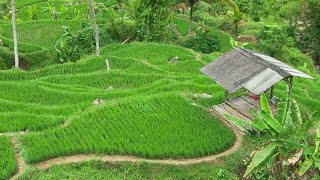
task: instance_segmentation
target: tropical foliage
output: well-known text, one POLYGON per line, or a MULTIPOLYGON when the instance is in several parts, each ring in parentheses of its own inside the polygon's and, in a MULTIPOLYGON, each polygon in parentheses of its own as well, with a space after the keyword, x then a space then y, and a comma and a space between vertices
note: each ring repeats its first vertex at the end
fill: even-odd
MULTIPOLYGON (((150 158, 179 158, 200 157, 220 153, 233 146, 237 137, 216 118, 208 113, 208 109, 224 101, 224 89, 198 70, 233 48, 240 46, 270 55, 314 77, 315 80, 295 79, 291 100, 280 103, 278 115, 271 116, 265 97, 261 97, 262 109, 255 113, 256 119, 251 123, 245 123, 238 119, 230 118, 255 133, 245 135, 242 139, 245 145, 232 155, 218 159, 212 163, 203 163, 192 166, 164 166, 156 164, 113 164, 104 169, 105 164, 100 162, 51 168, 48 172, 30 168, 21 179, 48 179, 66 175, 65 179, 91 179, 94 172, 98 180, 102 177, 125 179, 190 179, 194 178, 229 179, 243 176, 254 179, 278 178, 309 179, 312 175, 317 179, 319 175, 319 127, 318 122, 320 114, 311 114, 319 110, 319 54, 319 2, 315 0, 279 0, 275 1, 261 0, 110 0, 94 0, 90 9, 86 0, 16 0, 16 24, 19 52, 19 69, 15 69, 11 0, 0 0, 0 179, 7 179, 17 172, 17 160, 13 154, 21 149, 22 159, 27 161, 27 165, 55 157, 80 154, 131 155, 150 158), (92 19, 92 12, 95 12, 98 31, 94 31, 92 19), (93 56, 99 46, 99 57, 93 56), (249 151, 256 149, 249 158, 249 151), (246 159, 245 165, 241 162, 246 159)), ((282 100, 287 98, 286 84, 282 82, 276 85, 274 93, 282 100)))
POLYGON ((260 97, 261 110, 255 113, 255 118, 252 123, 226 114, 227 118, 236 124, 243 127, 263 134, 268 141, 258 150, 253 152, 252 158, 245 173, 244 177, 250 176, 257 177, 269 178, 274 176, 278 179, 297 178, 302 176, 313 177, 316 172, 312 170, 320 170, 319 148, 320 140, 320 122, 315 119, 314 115, 310 116, 307 120, 303 120, 301 114, 300 110, 295 100, 290 98, 284 102, 279 103, 278 112, 277 116, 275 118, 270 109, 266 96, 263 93, 260 97))

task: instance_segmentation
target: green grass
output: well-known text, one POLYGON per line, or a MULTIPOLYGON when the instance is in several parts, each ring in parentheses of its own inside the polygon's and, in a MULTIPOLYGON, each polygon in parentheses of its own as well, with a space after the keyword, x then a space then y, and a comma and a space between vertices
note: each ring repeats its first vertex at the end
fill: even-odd
MULTIPOLYGON (((69 27, 72 32, 76 31, 81 28, 81 21, 73 20, 74 21, 58 20, 39 20, 37 21, 28 21, 20 23, 17 24, 18 39, 19 41, 20 42, 32 44, 39 46, 42 46, 48 48, 53 48, 55 44, 56 41, 60 38, 64 31, 63 27, 61 26, 65 26, 69 27)), ((5 25, 1 25, 4 30, 2 35, 10 39, 12 36, 12 28, 11 24, 7 24, 5 25)))
MULTIPOLYGON (((133 155, 150 158, 182 158, 206 156, 219 153, 232 146, 235 138, 230 129, 224 126, 204 109, 223 102, 224 90, 199 71, 208 61, 222 54, 216 53, 204 56, 201 61, 195 59, 193 54, 190 50, 178 46, 153 43, 134 43, 125 45, 113 44, 103 48, 101 57, 88 56, 75 63, 60 64, 32 71, 10 70, 0 72, 0 132, 6 132, 29 131, 27 135, 19 138, 24 158, 31 164, 55 157, 78 154, 106 154, 133 155), (206 93, 214 96, 209 99, 200 99, 193 96, 198 93, 206 93), (105 100, 105 104, 98 106, 92 105, 92 101, 98 98, 105 100), (180 60, 171 64, 167 60, 174 56, 179 56, 180 60), (110 62, 111 70, 107 72, 105 64, 106 57, 110 62), (60 128, 64 122, 72 122, 68 127, 60 128)), ((293 93, 304 112, 311 112, 319 110, 320 102, 318 98, 320 82, 318 75, 314 75, 316 80, 295 79, 293 93)), ((276 89, 276 94, 282 97, 286 94, 285 84, 279 84, 276 89)))
POLYGON ((0 107, 2 126, 0 126, 0 132, 6 132, 29 131, 29 134, 20 138, 24 150, 23 154, 28 162, 33 163, 47 159, 64 155, 93 153, 133 155, 150 158, 179 158, 204 156, 219 153, 232 146, 234 141, 234 136, 231 130, 226 127, 201 107, 219 103, 223 100, 223 89, 198 72, 204 63, 195 60, 191 51, 185 48, 171 45, 152 43, 133 43, 128 45, 110 45, 102 49, 103 56, 99 58, 89 56, 76 63, 69 63, 26 72, 27 71, 10 70, 0 72, 0 99, 1 103, 0 107), (212 99, 196 99, 192 96, 197 93, 206 93, 215 95, 212 99), (106 99, 106 104, 99 106, 93 106, 91 102, 97 98, 106 99), (168 59, 174 56, 180 56, 180 61, 168 65, 168 59), (106 72, 105 61, 106 56, 109 59, 112 71, 106 72), (71 121, 70 125, 62 129, 58 129, 65 121, 71 121), (192 105, 193 101, 199 106, 192 105))
POLYGON ((133 180, 150 179, 217 179, 217 180, 234 178, 234 176, 226 171, 222 171, 219 167, 208 164, 193 165, 187 166, 161 165, 142 163, 104 163, 97 161, 83 163, 51 167, 48 171, 40 170, 33 170, 18 179, 25 180, 40 179, 44 180, 77 179, 104 179, 108 180, 110 179, 114 180, 131 179, 133 180))
MULTIPOLYGON (((173 19, 173 22, 176 26, 178 30, 183 36, 188 34, 189 32, 189 21, 186 19, 184 19, 176 17, 176 18, 173 19)), ((195 23, 195 21, 192 25, 192 29, 193 31, 197 29, 197 27, 195 23)))
POLYGON ((6 137, 1 137, 0 135, 0 179, 7 179, 12 176, 15 172, 17 168, 17 165, 15 159, 15 155, 13 146, 10 140, 10 138, 6 137))
POLYGON ((224 127, 221 123, 205 112, 200 108, 192 106, 188 101, 177 95, 167 94, 160 94, 154 97, 137 97, 119 103, 111 102, 91 112, 85 114, 78 118, 74 119, 72 124, 63 130, 50 131, 35 135, 28 135, 23 138, 23 143, 26 147, 27 153, 25 155, 30 163, 40 161, 49 157, 56 157, 62 154, 72 154, 99 153, 110 154, 133 155, 151 158, 170 158, 193 157, 204 156, 221 152, 233 145, 234 137, 231 131, 224 127), (54 148, 51 144, 55 144, 54 148))
POLYGON ((151 64, 158 65, 168 64, 169 60, 173 57, 178 56, 180 59, 180 61, 184 61, 193 59, 194 57, 192 53, 189 49, 180 47, 178 49, 177 46, 167 44, 149 43, 130 43, 132 44, 124 45, 116 45, 108 46, 102 49, 101 52, 102 54, 106 54, 110 56, 124 57, 133 58, 137 59, 141 61, 146 61, 151 64))
POLYGON ((23 7, 35 4, 42 2, 48 1, 46 0, 17 0, 16 3, 16 8, 19 9, 23 7))
POLYGON ((73 179, 147 179, 209 179, 226 180, 233 179, 244 171, 245 167, 242 160, 249 156, 253 148, 263 141, 255 136, 246 135, 243 140, 243 144, 237 152, 229 156, 221 158, 215 163, 204 163, 193 165, 178 166, 172 165, 166 165, 147 163, 142 162, 136 163, 123 162, 119 163, 104 163, 99 161, 95 161, 72 164, 61 165, 59 166, 54 166, 46 170, 29 169, 26 173, 22 175, 19 179, 73 179))

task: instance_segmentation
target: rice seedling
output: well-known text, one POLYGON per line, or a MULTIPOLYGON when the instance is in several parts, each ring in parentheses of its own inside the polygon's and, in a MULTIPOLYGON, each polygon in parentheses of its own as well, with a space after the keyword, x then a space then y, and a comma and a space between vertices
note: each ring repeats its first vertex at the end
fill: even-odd
POLYGON ((17 165, 15 159, 15 155, 13 146, 10 140, 10 138, 0 136, 0 179, 7 179, 12 176, 15 172, 17 168, 17 165))
POLYGON ((169 158, 192 157, 203 156, 218 153, 233 145, 234 137, 233 132, 199 107, 195 107, 179 95, 167 93, 149 96, 136 96, 119 103, 107 103, 93 111, 85 114, 74 120, 70 126, 62 130, 49 130, 37 135, 27 135, 22 138, 22 143, 25 145, 26 151, 25 157, 28 157, 28 161, 32 163, 37 162, 52 157, 56 157, 61 155, 74 154, 101 153, 127 155, 134 155, 151 158, 169 158), (51 144, 55 144, 54 148, 51 144))

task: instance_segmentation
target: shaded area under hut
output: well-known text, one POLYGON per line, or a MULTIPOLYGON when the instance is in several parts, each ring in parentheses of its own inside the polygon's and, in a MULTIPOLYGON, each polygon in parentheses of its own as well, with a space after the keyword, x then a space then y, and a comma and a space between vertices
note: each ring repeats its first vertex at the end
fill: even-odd
POLYGON ((225 102, 221 104, 212 107, 211 111, 237 128, 241 133, 245 133, 246 130, 233 124, 224 117, 224 114, 230 114, 239 118, 251 121, 253 115, 250 111, 250 109, 254 111, 260 109, 259 96, 260 94, 265 93, 269 95, 269 99, 271 103, 270 107, 274 115, 277 113, 277 106, 278 98, 274 94, 274 85, 283 80, 287 83, 289 97, 291 97, 293 77, 298 77, 310 79, 314 79, 314 78, 280 61, 272 57, 256 52, 242 48, 235 48, 204 67, 200 70, 205 74, 219 84, 225 89, 225 102))

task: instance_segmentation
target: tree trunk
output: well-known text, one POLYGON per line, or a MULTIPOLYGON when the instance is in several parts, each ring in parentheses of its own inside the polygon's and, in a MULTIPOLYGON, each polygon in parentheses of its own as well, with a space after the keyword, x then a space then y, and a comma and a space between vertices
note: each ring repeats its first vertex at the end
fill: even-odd
POLYGON ((14 50, 15 67, 15 68, 19 68, 19 64, 18 47, 17 31, 16 28, 16 15, 15 0, 11 0, 11 4, 12 18, 12 24, 13 34, 14 50))
POLYGON ((193 33, 192 32, 192 28, 193 18, 193 12, 195 1, 193 0, 189 0, 190 7, 190 11, 189 24, 189 34, 193 33))
POLYGON ((99 28, 96 21, 96 17, 94 9, 92 0, 89 0, 89 6, 91 14, 92 22, 95 33, 96 50, 96 56, 100 56, 100 44, 99 39, 100 41, 99 34, 99 28))

